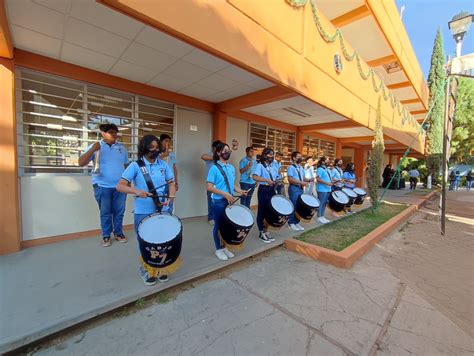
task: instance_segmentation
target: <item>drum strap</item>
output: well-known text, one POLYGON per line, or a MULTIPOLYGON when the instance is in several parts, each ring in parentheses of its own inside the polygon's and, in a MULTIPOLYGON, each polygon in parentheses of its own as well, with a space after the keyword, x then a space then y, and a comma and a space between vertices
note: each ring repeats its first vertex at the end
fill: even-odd
POLYGON ((229 194, 232 194, 230 187, 230 184, 227 176, 222 167, 217 163, 215 163, 215 165, 219 170, 221 173, 223 177, 229 194))
POLYGON ((292 164, 295 168, 298 174, 299 180, 302 181, 303 181, 299 167, 295 164, 292 164))
POLYGON ((274 179, 268 165, 267 166, 264 162, 263 165, 266 169, 269 174, 271 180, 274 181, 274 179))
POLYGON ((162 207, 162 205, 156 193, 156 189, 145 164, 142 159, 140 159, 136 161, 143 176, 147 186, 149 192, 153 194, 151 198, 152 198, 158 211, 161 211, 162 207))

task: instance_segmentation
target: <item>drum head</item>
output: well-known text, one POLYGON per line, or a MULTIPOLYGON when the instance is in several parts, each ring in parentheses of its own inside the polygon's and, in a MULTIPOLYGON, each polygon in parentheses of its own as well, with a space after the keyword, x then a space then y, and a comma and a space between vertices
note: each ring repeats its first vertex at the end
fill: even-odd
POLYGON ((167 214, 162 214, 156 213, 146 217, 139 223, 138 230, 138 234, 140 238, 147 242, 154 243, 164 243, 173 240, 180 233, 182 225, 180 220, 176 216, 167 214))
POLYGON ((301 198, 304 203, 310 207, 315 208, 319 207, 320 204, 319 199, 314 196, 310 194, 301 194, 301 198))
POLYGON ((343 191, 335 191, 330 194, 333 196, 334 200, 341 204, 348 204, 350 199, 349 198, 343 191))
POLYGON ((351 189, 349 188, 343 188, 342 191, 351 198, 357 198, 358 195, 351 189))
POLYGON ((245 227, 249 227, 253 225, 254 221, 254 217, 251 211, 247 207, 240 205, 235 205, 226 207, 225 212, 230 221, 239 226, 245 227))
POLYGON ((354 188, 353 191, 358 195, 365 195, 367 194, 365 190, 361 188, 354 188))
POLYGON ((274 195, 271 199, 271 205, 279 214, 284 215, 289 215, 293 213, 294 209, 293 205, 289 199, 282 195, 274 195))

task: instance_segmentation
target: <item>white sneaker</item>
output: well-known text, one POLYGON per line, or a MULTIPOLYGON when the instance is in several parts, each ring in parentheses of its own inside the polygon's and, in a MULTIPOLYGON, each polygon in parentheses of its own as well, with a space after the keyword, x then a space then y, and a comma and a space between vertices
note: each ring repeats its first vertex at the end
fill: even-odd
POLYGON ((214 220, 208 220, 208 224, 212 226, 216 225, 215 224, 214 220))
POLYGON ((225 255, 229 258, 232 258, 236 256, 230 251, 226 248, 224 248, 223 251, 225 255))
POLYGON ((326 224, 327 222, 327 220, 323 217, 319 217, 318 220, 321 224, 326 224))
POLYGON ((324 217, 323 218, 325 222, 325 223, 329 223, 332 221, 330 220, 329 220, 324 217))
POLYGON ((216 254, 217 258, 223 261, 224 261, 228 260, 228 256, 225 254, 224 249, 220 249, 215 251, 215 256, 216 254))
POLYGON ((305 230, 303 226, 302 227, 299 223, 297 225, 296 223, 296 227, 301 231, 304 231, 305 230))
POLYGON ((300 231, 300 229, 294 224, 289 224, 289 228, 294 231, 300 231))

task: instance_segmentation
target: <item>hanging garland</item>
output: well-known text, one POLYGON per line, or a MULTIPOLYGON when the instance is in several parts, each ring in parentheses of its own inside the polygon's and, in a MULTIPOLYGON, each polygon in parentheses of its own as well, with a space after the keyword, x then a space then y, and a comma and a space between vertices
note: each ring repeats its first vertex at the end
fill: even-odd
MULTIPOLYGON (((324 29, 315 4, 314 0, 310 0, 310 4, 312 12, 313 19, 317 29, 324 41, 328 43, 334 43, 339 37, 339 41, 342 53, 345 59, 350 62, 356 60, 358 71, 362 79, 367 80, 371 77, 372 85, 375 92, 378 93, 382 90, 383 97, 386 102, 388 99, 393 109, 396 107, 399 114, 402 118, 402 125, 404 125, 408 120, 415 128, 418 123, 414 118, 386 86, 382 78, 371 68, 365 74, 362 65, 362 61, 357 51, 355 49, 351 55, 345 44, 342 32, 338 27, 333 35, 331 35, 324 29), (376 77, 379 81, 379 85, 376 84, 376 77)), ((306 6, 307 0, 284 0, 290 5, 297 8, 306 6)))

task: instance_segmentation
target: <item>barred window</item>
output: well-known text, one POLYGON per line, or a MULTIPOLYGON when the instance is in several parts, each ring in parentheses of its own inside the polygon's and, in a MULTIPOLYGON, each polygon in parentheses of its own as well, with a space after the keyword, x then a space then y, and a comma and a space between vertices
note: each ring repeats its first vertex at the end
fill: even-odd
POLYGON ((269 147, 273 148, 275 152, 279 151, 283 153, 282 166, 286 169, 291 163, 291 152, 296 151, 296 133, 282 130, 255 123, 249 123, 250 141, 250 146, 254 147, 257 154, 260 154, 265 147, 269 147))
POLYGON ((305 136, 303 143, 303 151, 302 153, 303 157, 310 156, 316 159, 318 159, 323 156, 327 157, 331 160, 335 160, 336 148, 336 143, 334 142, 324 140, 316 138, 309 136, 305 136))
POLYGON ((91 169, 92 163, 87 167, 78 167, 78 158, 90 145, 100 139, 99 125, 103 123, 115 123, 119 129, 118 139, 127 149, 131 160, 136 159, 138 138, 146 134, 154 134, 158 136, 164 132, 174 139, 175 105, 170 103, 131 94, 34 71, 19 69, 16 76, 16 100, 19 174, 40 173, 87 173, 91 169))

